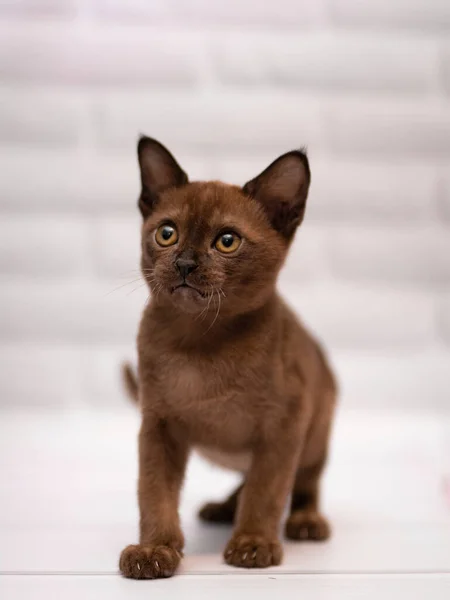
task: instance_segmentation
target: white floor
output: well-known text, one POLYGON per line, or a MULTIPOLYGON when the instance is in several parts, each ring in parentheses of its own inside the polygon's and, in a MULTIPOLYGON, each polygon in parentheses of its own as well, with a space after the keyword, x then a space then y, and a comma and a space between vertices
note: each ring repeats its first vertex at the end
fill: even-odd
POLYGON ((211 468, 195 457, 191 462, 181 510, 187 539, 186 558, 179 574, 170 580, 132 582, 117 575, 117 560, 122 547, 137 540, 137 514, 135 493, 137 416, 131 408, 120 413, 35 414, 1 413, 0 420, 0 600, 63 598, 67 600, 79 599, 166 598, 258 598, 357 598, 390 600, 400 598, 437 600, 450 598, 450 419, 429 414, 397 415, 390 413, 342 413, 338 418, 324 493, 325 510, 334 525, 334 538, 326 544, 288 543, 283 566, 257 572, 236 570, 223 564, 220 553, 229 535, 229 528, 200 525, 194 514, 203 501, 224 496, 236 483, 235 475, 211 468))

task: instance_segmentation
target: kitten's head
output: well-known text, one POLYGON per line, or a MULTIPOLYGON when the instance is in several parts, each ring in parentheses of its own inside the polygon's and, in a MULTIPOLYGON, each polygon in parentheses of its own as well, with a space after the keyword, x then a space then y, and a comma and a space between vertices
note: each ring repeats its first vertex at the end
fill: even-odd
POLYGON ((142 271, 158 303, 169 303, 181 311, 191 313, 212 310, 220 303, 221 313, 238 314, 259 306, 270 296, 296 229, 303 218, 310 180, 310 172, 306 155, 300 151, 290 152, 280 157, 259 175, 242 188, 218 182, 189 182, 186 174, 167 149, 155 140, 143 136, 137 145, 142 185, 139 206, 144 219, 142 230, 142 271))

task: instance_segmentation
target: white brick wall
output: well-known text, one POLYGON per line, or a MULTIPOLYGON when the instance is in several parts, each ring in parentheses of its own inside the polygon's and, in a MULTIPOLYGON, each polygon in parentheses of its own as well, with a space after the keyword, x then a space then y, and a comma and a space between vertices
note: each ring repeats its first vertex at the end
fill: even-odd
POLYGON ((385 36, 347 33, 290 33, 285 35, 281 45, 279 34, 238 32, 224 36, 216 42, 219 78, 225 83, 245 86, 280 87, 331 91, 358 92, 396 92, 400 94, 435 92, 438 85, 437 69, 438 63, 438 46, 433 39, 405 39, 396 35, 385 36))
POLYGON ((372 283, 363 286, 348 282, 344 283, 329 282, 325 284, 295 285, 294 281, 289 285, 283 285, 282 289, 288 299, 309 326, 318 333, 328 346, 337 350, 353 349, 357 352, 373 349, 380 353, 383 349, 401 352, 427 350, 433 347, 435 340, 435 302, 429 293, 415 290, 401 289, 393 289, 391 285, 376 285, 372 283))
POLYGON ((443 217, 448 222, 450 222, 450 161, 443 169, 442 179, 440 181, 440 185, 441 213, 443 217))
POLYGON ((77 0, 3 0, 0 4, 0 13, 4 16, 11 16, 26 19, 35 17, 50 16, 56 16, 61 17, 74 16, 76 13, 77 0))
POLYGON ((393 286, 400 285, 408 286, 418 285, 435 286, 444 288, 450 285, 450 235, 447 227, 427 226, 412 226, 404 230, 379 226, 375 227, 361 227, 357 230, 353 227, 338 228, 330 235, 331 259, 332 266, 338 276, 352 280, 387 283, 393 286))
POLYGON ((83 127, 83 104, 81 94, 68 90, 57 89, 53 90, 40 86, 35 89, 29 86, 13 86, 5 81, 0 88, 0 140, 3 145, 18 146, 22 144, 27 145, 33 145, 38 148, 52 146, 56 151, 60 148, 75 146, 79 143, 83 127))
POLYGON ((136 213, 131 219, 120 216, 96 220, 94 226, 96 233, 93 258, 97 274, 102 277, 123 278, 127 281, 139 278, 140 240, 140 230, 141 220, 136 213), (130 271, 130 265, 134 265, 134 269, 130 271))
POLYGON ((441 313, 441 319, 439 324, 441 325, 445 339, 450 343, 450 294, 447 294, 444 298, 442 302, 441 313))
POLYGON ((361 98, 348 100, 342 97, 337 101, 326 108, 326 119, 329 145, 335 153, 347 155, 357 155, 361 153, 373 158, 383 156, 386 160, 404 158, 415 158, 427 156, 430 160, 443 159, 450 154, 450 104, 444 101, 438 102, 436 98, 413 99, 391 98, 372 99, 362 102, 361 98))
POLYGON ((231 88, 227 89, 206 87, 200 90, 174 91, 155 91, 148 89, 115 93, 101 92, 94 100, 93 115, 96 120, 94 133, 99 150, 113 149, 130 152, 135 151, 135 139, 141 131, 153 131, 156 137, 166 138, 166 144, 179 149, 180 160, 183 152, 198 153, 205 156, 210 153, 219 154, 225 150, 232 152, 238 150, 251 154, 257 154, 263 150, 275 155, 300 144, 299 138, 307 140, 309 149, 322 149, 324 145, 324 123, 321 106, 317 101, 294 92, 288 93, 273 89, 262 95, 260 91, 231 88))
MULTIPOLYGON (((62 343, 87 344, 115 342, 131 343, 135 336, 138 317, 144 305, 147 294, 144 287, 134 291, 138 284, 120 288, 120 281, 98 282, 89 277, 72 278, 69 274, 67 278, 52 280, 43 278, 37 283, 30 279, 22 277, 17 281, 3 283, 0 301, 0 326, 3 340, 62 343)), ((128 276, 122 280, 130 281, 128 276)))
POLYGON ((268 4, 250 0, 215 2, 208 0, 5 0, 0 3, 0 307, 0 406, 113 407, 126 406, 117 378, 121 359, 134 356, 134 336, 147 293, 137 280, 140 221, 136 206, 139 184, 135 153, 136 138, 141 131, 159 138, 170 147, 193 179, 218 178, 241 184, 255 175, 281 152, 307 144, 313 173, 308 215, 281 277, 280 287, 308 325, 327 343, 340 376, 346 405, 450 409, 450 20, 449 0, 280 0, 268 4))
POLYGON ((329 0, 332 18, 336 24, 346 27, 385 29, 391 30, 406 29, 415 29, 420 32, 427 30, 435 31, 448 29, 450 25, 450 7, 447 0, 352 0, 329 0))

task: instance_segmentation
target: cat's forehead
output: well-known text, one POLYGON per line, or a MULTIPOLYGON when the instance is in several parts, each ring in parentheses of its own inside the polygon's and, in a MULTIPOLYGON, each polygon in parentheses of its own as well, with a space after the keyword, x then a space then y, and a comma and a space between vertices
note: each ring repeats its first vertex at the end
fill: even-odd
POLYGON ((265 225, 265 219, 256 203, 244 195, 240 188, 219 182, 193 182, 180 189, 171 190, 164 194, 156 208, 154 217, 158 219, 168 219, 176 222, 207 229, 234 223, 245 227, 265 225))

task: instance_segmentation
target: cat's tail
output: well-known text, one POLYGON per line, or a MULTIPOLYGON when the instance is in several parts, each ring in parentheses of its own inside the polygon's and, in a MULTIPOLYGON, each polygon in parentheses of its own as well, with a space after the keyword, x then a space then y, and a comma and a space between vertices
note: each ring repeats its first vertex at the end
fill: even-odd
POLYGON ((124 363, 122 366, 122 379, 124 387, 130 399, 137 405, 139 401, 138 394, 138 380, 137 375, 134 370, 130 363, 124 363))

